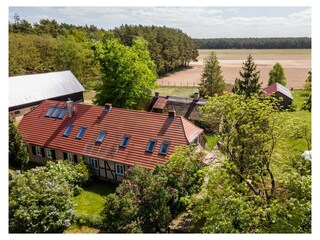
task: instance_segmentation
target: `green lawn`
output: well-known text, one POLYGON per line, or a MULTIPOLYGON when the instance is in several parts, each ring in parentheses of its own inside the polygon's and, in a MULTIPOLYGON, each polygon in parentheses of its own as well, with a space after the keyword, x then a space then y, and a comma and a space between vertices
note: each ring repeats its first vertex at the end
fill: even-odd
POLYGON ((214 149, 217 143, 218 139, 215 135, 208 135, 210 134, 206 135, 207 141, 207 143, 206 150, 211 151, 214 149))
MULTIPOLYGON (((288 158, 290 158, 294 155, 301 155, 304 151, 308 149, 307 141, 303 138, 295 138, 291 135, 293 135, 293 129, 286 133, 286 135, 283 140, 278 145, 275 150, 274 155, 276 161, 275 162, 274 169, 281 172, 281 168, 278 168, 281 166, 285 168, 286 163, 288 158), (282 162, 284 164, 278 164, 282 162)), ((292 93, 294 100, 293 104, 297 105, 297 109, 293 112, 289 112, 289 116, 293 121, 293 126, 300 124, 298 123, 303 123, 307 125, 311 128, 311 112, 303 110, 301 110, 302 105, 305 99, 309 92, 304 90, 293 90, 292 93)))
POLYGON ((198 91, 198 88, 196 87, 181 87, 175 86, 177 87, 169 86, 159 86, 159 88, 158 88, 153 91, 153 96, 154 94, 154 92, 159 92, 160 96, 169 96, 186 97, 193 97, 193 94, 198 91))
POLYGON ((75 209, 76 211, 76 215, 80 215, 99 216, 100 212, 103 210, 105 202, 105 198, 108 194, 116 192, 115 191, 116 185, 111 183, 99 180, 94 180, 89 186, 85 187, 84 188, 83 190, 78 196, 74 197, 74 201, 77 205, 75 209))

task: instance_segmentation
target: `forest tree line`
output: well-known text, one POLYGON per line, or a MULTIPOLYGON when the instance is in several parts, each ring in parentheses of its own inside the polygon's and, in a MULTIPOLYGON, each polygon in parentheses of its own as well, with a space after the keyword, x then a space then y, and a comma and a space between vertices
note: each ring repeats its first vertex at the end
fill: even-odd
POLYGON ((311 38, 305 37, 298 37, 294 38, 290 37, 284 38, 219 38, 197 39, 193 39, 196 44, 198 49, 311 49, 311 38))
POLYGON ((70 24, 62 23, 60 24, 55 20, 42 19, 37 23, 32 24, 25 20, 18 19, 13 23, 9 23, 9 76, 47 72, 54 71, 71 70, 79 80, 83 83, 96 80, 100 74, 98 63, 94 58, 92 46, 94 42, 98 41, 105 42, 107 39, 118 38, 123 45, 131 46, 133 41, 136 37, 141 37, 148 41, 148 48, 151 58, 156 65, 158 75, 163 75, 169 72, 177 70, 186 67, 190 61, 195 61, 198 56, 197 47, 191 38, 180 30, 168 27, 123 25, 112 30, 99 29, 93 25, 77 26, 70 24))

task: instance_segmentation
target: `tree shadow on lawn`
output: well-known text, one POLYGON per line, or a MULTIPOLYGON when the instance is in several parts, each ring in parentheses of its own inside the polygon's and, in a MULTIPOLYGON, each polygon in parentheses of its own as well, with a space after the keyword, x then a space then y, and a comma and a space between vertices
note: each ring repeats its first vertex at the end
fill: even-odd
POLYGON ((105 181, 95 178, 94 178, 92 182, 91 182, 86 186, 83 187, 84 190, 98 194, 104 197, 112 193, 114 193, 119 184, 105 181))

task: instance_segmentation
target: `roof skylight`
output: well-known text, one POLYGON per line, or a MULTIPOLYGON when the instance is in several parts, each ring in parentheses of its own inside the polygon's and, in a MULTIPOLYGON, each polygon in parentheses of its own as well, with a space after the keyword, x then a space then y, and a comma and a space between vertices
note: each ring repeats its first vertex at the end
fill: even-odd
POLYGON ((129 139, 130 139, 130 136, 125 135, 122 140, 120 144, 121 147, 127 147, 129 139))
POLYGON ((50 117, 52 113, 55 108, 56 107, 51 106, 51 108, 50 106, 47 112, 46 111, 45 117, 50 117))
POLYGON ((76 137, 78 139, 82 139, 83 136, 87 128, 85 127, 81 127, 76 137))
POLYGON ((96 140, 96 142, 102 143, 102 142, 106 135, 106 131, 101 131, 98 136, 96 140))
POLYGON ((63 136, 68 137, 70 134, 73 128, 73 125, 71 124, 69 124, 64 133, 63 136))

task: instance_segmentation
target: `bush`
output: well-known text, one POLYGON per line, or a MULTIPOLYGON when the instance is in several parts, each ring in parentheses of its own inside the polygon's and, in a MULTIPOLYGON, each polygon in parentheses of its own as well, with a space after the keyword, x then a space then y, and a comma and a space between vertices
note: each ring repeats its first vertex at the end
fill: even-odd
POLYGON ((80 188, 75 186, 84 184, 87 180, 89 175, 86 171, 86 166, 82 163, 75 165, 66 161, 58 161, 58 163, 49 162, 46 166, 36 167, 21 174, 11 175, 9 182, 9 233, 38 233, 61 232, 65 229, 70 226, 74 216, 74 204, 72 198, 76 190, 80 188))

